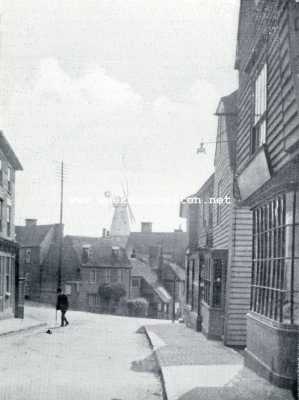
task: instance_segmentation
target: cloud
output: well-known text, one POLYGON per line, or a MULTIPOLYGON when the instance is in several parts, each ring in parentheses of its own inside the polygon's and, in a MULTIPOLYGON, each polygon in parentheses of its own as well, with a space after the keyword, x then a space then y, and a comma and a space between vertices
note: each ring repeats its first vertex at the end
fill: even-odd
POLYGON ((121 161, 122 152, 126 154, 127 175, 129 179, 133 207, 135 202, 137 216, 145 219, 146 208, 150 214, 160 206, 169 206, 177 217, 177 207, 174 201, 190 190, 195 190, 194 171, 200 167, 205 171, 209 171, 208 160, 198 160, 194 152, 202 136, 205 141, 215 134, 216 119, 213 115, 219 98, 216 90, 209 82, 200 80, 193 83, 179 99, 164 95, 147 102, 128 84, 109 76, 104 69, 96 65, 91 65, 78 75, 70 75, 55 58, 41 59, 31 86, 19 86, 11 99, 7 123, 7 130, 17 143, 16 149, 25 169, 18 183, 17 196, 23 200, 17 214, 20 221, 28 215, 36 215, 40 219, 45 221, 45 208, 49 218, 55 219, 56 202, 59 197, 59 186, 50 160, 64 158, 69 169, 66 178, 66 193, 67 209, 65 214, 67 231, 80 233, 81 225, 73 216, 77 214, 79 209, 85 214, 89 221, 85 234, 96 227, 95 218, 101 224, 108 224, 110 218, 104 206, 94 199, 102 198, 105 190, 121 191, 120 182, 123 176, 121 161), (40 158, 35 158, 35 153, 40 153, 40 158), (85 189, 82 195, 82 182, 85 189))

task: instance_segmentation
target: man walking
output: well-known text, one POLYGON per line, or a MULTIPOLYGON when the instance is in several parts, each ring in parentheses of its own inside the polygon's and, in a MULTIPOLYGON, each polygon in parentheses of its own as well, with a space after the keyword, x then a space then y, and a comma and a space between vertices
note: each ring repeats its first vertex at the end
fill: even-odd
POLYGON ((70 323, 66 319, 65 315, 68 309, 69 303, 68 305, 68 300, 67 296, 63 293, 61 289, 59 289, 61 288, 57 289, 57 297, 56 310, 60 310, 61 312, 61 327, 66 326, 70 323))

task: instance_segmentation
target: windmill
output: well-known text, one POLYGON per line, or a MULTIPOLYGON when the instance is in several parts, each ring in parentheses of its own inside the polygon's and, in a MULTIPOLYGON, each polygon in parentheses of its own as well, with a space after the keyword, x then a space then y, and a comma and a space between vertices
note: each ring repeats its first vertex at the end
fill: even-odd
POLYGON ((126 185, 122 184, 123 196, 118 195, 114 195, 111 191, 106 191, 104 194, 106 198, 110 199, 112 205, 114 209, 112 221, 110 231, 110 237, 120 244, 124 244, 129 236, 130 232, 130 225, 135 224, 135 218, 131 207, 128 198, 129 194, 128 189, 128 184, 126 179, 126 185))

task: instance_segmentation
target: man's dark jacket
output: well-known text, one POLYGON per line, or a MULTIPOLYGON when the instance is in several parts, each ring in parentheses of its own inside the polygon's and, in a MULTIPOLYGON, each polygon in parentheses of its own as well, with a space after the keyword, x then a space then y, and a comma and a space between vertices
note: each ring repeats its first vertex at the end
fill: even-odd
POLYGON ((65 311, 67 310, 69 305, 68 303, 68 299, 66 295, 64 294, 59 294, 57 297, 56 309, 58 310, 65 311))

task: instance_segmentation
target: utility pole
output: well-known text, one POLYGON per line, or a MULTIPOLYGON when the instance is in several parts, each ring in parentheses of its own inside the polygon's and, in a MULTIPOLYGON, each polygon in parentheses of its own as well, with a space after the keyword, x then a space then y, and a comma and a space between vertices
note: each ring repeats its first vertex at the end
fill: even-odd
POLYGON ((59 246, 58 263, 57 284, 57 288, 61 288, 62 276, 62 258, 63 238, 63 204, 64 196, 63 198, 64 192, 64 163, 65 162, 61 161, 60 176, 60 223, 59 221, 60 226, 59 233, 59 246))

